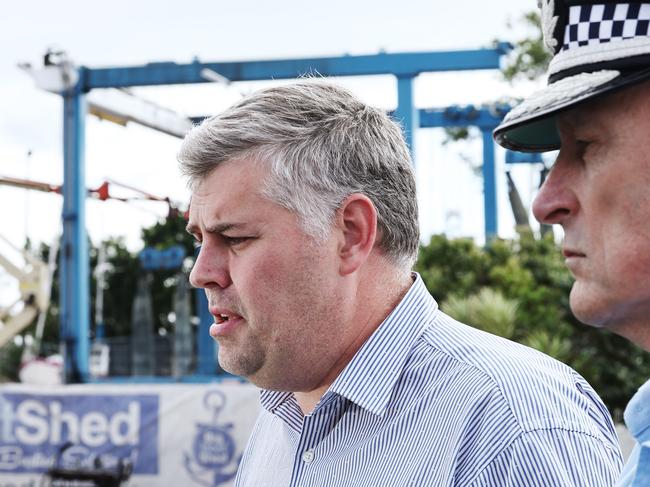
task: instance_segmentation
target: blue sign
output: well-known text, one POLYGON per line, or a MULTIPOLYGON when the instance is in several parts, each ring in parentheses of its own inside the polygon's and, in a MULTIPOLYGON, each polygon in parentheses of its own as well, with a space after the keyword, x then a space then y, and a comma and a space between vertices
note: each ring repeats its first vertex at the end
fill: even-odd
POLYGON ((54 466, 64 445, 71 445, 62 452, 59 461, 59 466, 78 469, 91 468, 98 459, 106 469, 116 465, 120 460, 127 459, 133 463, 135 474, 157 474, 159 469, 158 434, 159 428, 158 419, 159 399, 157 395, 35 395, 19 393, 0 393, 0 473, 41 473, 54 466))
POLYGON ((181 267, 186 256, 186 252, 183 246, 179 245, 176 245, 163 250, 159 250, 149 247, 147 247, 139 253, 139 258, 143 269, 150 271, 154 270, 177 269, 181 267))

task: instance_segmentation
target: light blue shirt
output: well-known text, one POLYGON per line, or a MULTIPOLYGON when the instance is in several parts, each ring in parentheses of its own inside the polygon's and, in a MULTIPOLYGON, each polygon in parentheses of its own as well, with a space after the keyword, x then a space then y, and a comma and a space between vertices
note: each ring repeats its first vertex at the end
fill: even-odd
POLYGON ((625 422, 630 432, 635 438, 637 443, 625 466, 618 485, 622 487, 646 487, 650 486, 650 380, 643 385, 633 397, 626 408, 624 415, 625 422))
POLYGON ((418 275, 402 301, 367 340, 310 414, 304 417, 292 393, 261 391, 261 410, 241 463, 236 482, 239 487, 426 486, 611 486, 617 481, 622 463, 615 431, 607 410, 589 384, 572 369, 536 351, 457 322, 440 311, 418 275))

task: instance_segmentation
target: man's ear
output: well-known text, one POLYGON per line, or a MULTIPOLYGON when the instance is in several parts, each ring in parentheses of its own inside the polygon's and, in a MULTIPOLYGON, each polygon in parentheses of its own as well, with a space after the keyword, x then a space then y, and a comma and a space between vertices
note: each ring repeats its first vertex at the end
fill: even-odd
POLYGON ((346 198, 338 209, 337 216, 337 224, 341 236, 338 251, 341 275, 347 275, 356 271, 367 259, 375 244, 377 237, 377 212, 373 203, 367 196, 359 193, 354 193, 346 198))

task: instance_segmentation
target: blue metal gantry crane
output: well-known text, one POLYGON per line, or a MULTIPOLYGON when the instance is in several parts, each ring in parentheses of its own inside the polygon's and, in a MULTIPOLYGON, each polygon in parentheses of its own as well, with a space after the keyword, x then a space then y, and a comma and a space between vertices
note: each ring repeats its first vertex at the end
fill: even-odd
POLYGON ((496 236, 498 227, 497 208, 496 173, 495 169, 494 144, 492 137, 492 132, 501 121, 510 108, 508 105, 496 105, 489 108, 470 105, 464 107, 452 106, 441 109, 423 109, 419 111, 419 120, 421 128, 434 127, 463 127, 474 126, 479 128, 482 134, 483 152, 483 163, 482 167, 484 190, 484 212, 485 220, 484 224, 486 239, 496 236))
MULTIPOLYGON (((140 86, 207 83, 215 78, 210 73, 232 82, 275 79, 289 79, 312 73, 327 77, 393 74, 397 78, 398 106, 393 115, 402 123, 407 141, 413 152, 413 134, 417 127, 464 125, 452 112, 443 113, 415 109, 413 102, 413 81, 420 73, 429 72, 498 69, 501 57, 513 48, 509 43, 498 43, 494 48, 473 50, 365 55, 319 58, 231 62, 202 62, 196 60, 185 65, 167 62, 128 67, 99 68, 75 67, 68 63, 61 72, 62 88, 53 90, 64 98, 64 134, 63 237, 61 257, 61 336, 65 343, 66 375, 69 379, 73 373, 83 382, 88 379, 90 305, 88 248, 85 227, 85 118, 87 111, 86 95, 95 88, 126 88, 140 86)), ((485 196, 485 229, 487 238, 496 235, 497 226, 496 195, 496 183, 494 167, 494 147, 489 131, 496 124, 494 114, 480 112, 479 116, 468 124, 478 126, 483 131, 485 196)), ((207 374, 214 369, 214 346, 209 340, 199 340, 199 373, 207 374)), ((207 330, 200 330, 199 336, 207 336, 207 330)))

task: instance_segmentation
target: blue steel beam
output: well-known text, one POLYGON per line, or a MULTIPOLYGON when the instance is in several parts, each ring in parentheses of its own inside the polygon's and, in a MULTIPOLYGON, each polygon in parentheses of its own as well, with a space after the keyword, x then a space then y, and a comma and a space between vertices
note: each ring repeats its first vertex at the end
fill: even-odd
POLYGON ((508 105, 497 105, 493 107, 476 107, 472 105, 466 106, 453 106, 437 109, 423 109, 419 110, 419 126, 422 128, 437 128, 454 127, 475 126, 481 129, 494 129, 501 121, 510 108, 508 105))
POLYGON ((492 136, 492 131, 494 127, 486 129, 482 129, 483 147, 483 165, 482 169, 484 184, 484 208, 485 220, 484 224, 486 240, 490 240, 498 235, 498 214, 496 184, 495 157, 494 153, 495 151, 494 142, 492 136))
POLYGON ((411 152, 413 164, 415 165, 415 159, 414 134, 416 129, 419 125, 418 117, 419 113, 415 107, 413 101, 413 85, 414 77, 401 76, 397 78, 398 98, 398 105, 396 111, 391 115, 401 124, 407 144, 411 152))
MULTIPOLYGON (((88 377, 90 305, 88 246, 85 225, 85 203, 87 191, 85 185, 85 116, 87 111, 85 97, 78 85, 63 93, 64 105, 64 173, 63 196, 63 240, 61 248, 61 272, 60 313, 61 337, 65 350, 65 373, 67 382, 85 381, 88 377)), ((80 76, 84 71, 82 67, 80 76)))
POLYGON ((413 77, 422 72, 498 69, 500 57, 511 50, 512 46, 507 43, 499 43, 495 48, 474 50, 409 53, 381 53, 373 55, 276 60, 230 62, 202 62, 196 61, 186 64, 179 64, 171 62, 149 64, 140 66, 88 69, 83 81, 83 89, 88 90, 95 88, 119 88, 141 86, 206 83, 211 81, 200 73, 207 68, 232 81, 248 81, 295 78, 307 74, 315 74, 325 76, 353 76, 391 74, 401 77, 413 77))
POLYGON ((425 128, 437 128, 465 126, 476 126, 481 130, 483 145, 483 165, 482 169, 483 177, 484 203, 484 224, 486 241, 496 237, 498 233, 498 217, 495 160, 495 149, 492 137, 492 131, 501 121, 510 108, 507 104, 488 108, 469 105, 464 107, 452 106, 441 109, 427 109, 419 110, 419 126, 425 128))
POLYGON ((506 152, 505 162, 508 164, 533 163, 542 163, 544 162, 540 153, 525 153, 508 150, 506 152))

